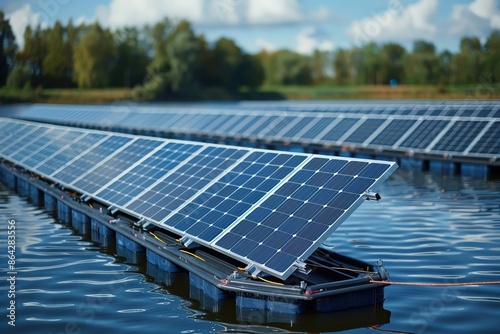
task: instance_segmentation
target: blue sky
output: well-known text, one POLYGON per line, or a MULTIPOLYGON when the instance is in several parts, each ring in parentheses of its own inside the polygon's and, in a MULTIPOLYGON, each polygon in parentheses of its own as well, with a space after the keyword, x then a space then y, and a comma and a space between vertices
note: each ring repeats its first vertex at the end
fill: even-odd
POLYGON ((484 41, 491 31, 500 28, 500 0, 353 0, 347 1, 325 0, 89 0, 81 1, 59 0, 0 0, 0 7, 10 18, 15 34, 20 37, 27 24, 51 25, 57 20, 66 23, 71 17, 75 23, 99 21, 103 25, 112 29, 128 26, 151 25, 166 16, 176 19, 185 18, 192 22, 196 32, 205 35, 210 42, 222 36, 232 38, 248 52, 256 52, 262 49, 272 50, 286 48, 307 54, 315 49, 326 50, 356 46, 372 41, 382 43, 390 41, 401 43, 410 50, 414 39, 424 39, 434 42, 439 50, 447 49, 453 51, 458 49, 460 37, 468 35, 478 36, 484 41))

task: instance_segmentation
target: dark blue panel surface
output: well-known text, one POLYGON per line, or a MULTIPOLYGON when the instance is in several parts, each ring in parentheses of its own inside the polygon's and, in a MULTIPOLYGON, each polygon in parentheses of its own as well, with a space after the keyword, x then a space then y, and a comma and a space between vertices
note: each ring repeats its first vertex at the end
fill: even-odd
POLYGON ((420 149, 425 149, 436 137, 445 127, 449 121, 441 120, 424 120, 414 131, 398 146, 402 147, 420 149))
POLYGON ((201 189, 216 178, 223 173, 248 151, 243 149, 238 149, 218 147, 208 147, 191 159, 143 194, 138 199, 127 205, 127 208, 155 221, 159 222, 197 193, 201 189))
POLYGON ((126 170, 143 157, 162 144, 162 142, 157 140, 152 140, 139 138, 132 143, 123 150, 114 155, 90 173, 87 174, 73 185, 81 189, 85 189, 88 194, 92 194, 94 193, 126 170))
POLYGON ((103 134, 90 133, 81 138, 80 138, 78 130, 77 132, 63 136, 61 140, 50 144, 44 151, 50 158, 43 161, 43 163, 36 167, 40 172, 50 175, 60 168, 66 165, 77 156, 107 136, 103 134))
POLYGON ((325 134, 321 140, 328 141, 336 141, 343 137, 347 131, 351 129, 359 120, 359 118, 344 118, 335 126, 325 134))
POLYGON ((456 121, 453 125, 440 140, 436 143, 432 149, 437 151, 456 152, 463 152, 471 143, 484 128, 488 122, 486 121, 456 121))
POLYGON ((51 156, 57 151, 67 144, 72 142, 78 137, 84 133, 77 131, 59 131, 58 135, 54 137, 47 137, 39 141, 42 145, 30 156, 23 161, 24 164, 32 168, 36 167, 39 164, 51 156))
POLYGON ((169 143, 144 160, 141 164, 135 167, 129 172, 121 177, 96 195, 119 206, 124 205, 139 195, 163 176, 171 170, 176 167, 190 156, 202 146, 202 145, 174 143, 169 143))
POLYGON ((391 146, 395 144, 410 128, 416 121, 414 120, 394 120, 388 124, 382 132, 369 143, 372 145, 380 145, 391 146))
POLYGON ((188 234, 199 238, 205 241, 210 242, 260 200, 289 173, 307 158, 303 155, 297 156, 285 153, 268 153, 257 151, 252 153, 239 163, 229 172, 208 188, 200 195, 192 200, 192 204, 186 206, 175 215, 173 220, 167 220, 165 224, 188 234), (192 224, 187 224, 192 218, 197 220, 192 224))
POLYGON ((500 121, 495 121, 492 125, 484 134, 473 147, 470 152, 473 153, 491 154, 500 155, 500 121))
POLYGON ((66 165, 65 168, 56 173, 54 177, 63 182, 70 184, 72 183, 81 176, 85 174, 92 168, 102 162, 104 159, 113 154, 120 149, 126 144, 132 140, 132 138, 113 135, 93 149, 85 153, 84 152, 90 147, 84 144, 80 146, 73 146, 65 151, 72 151, 72 153, 68 152, 72 158, 73 157, 82 154, 84 154, 78 157, 78 163, 66 165))
POLYGON ((382 163, 340 160, 319 157, 312 159, 287 182, 281 185, 277 191, 265 200, 227 233, 214 243, 254 263, 259 264, 278 272, 282 272, 290 268, 294 262, 308 252, 319 240, 323 240, 326 236, 352 206, 362 200, 363 194, 369 190, 378 179, 388 171, 390 165, 382 163))

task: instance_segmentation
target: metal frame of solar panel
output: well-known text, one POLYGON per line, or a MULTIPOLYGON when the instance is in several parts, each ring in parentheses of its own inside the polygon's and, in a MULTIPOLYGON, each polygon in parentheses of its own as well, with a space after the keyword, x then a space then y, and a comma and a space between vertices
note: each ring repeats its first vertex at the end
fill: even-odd
POLYGON ((101 126, 117 124, 121 128, 159 131, 198 136, 202 135, 240 139, 259 140, 342 147, 346 146, 379 151, 392 151, 417 153, 429 155, 473 157, 496 163, 494 159, 500 154, 500 104, 492 102, 407 102, 401 103, 387 102, 370 104, 362 103, 343 103, 337 104, 305 103, 301 104, 279 103, 262 104, 256 103, 242 103, 243 110, 225 109, 217 110, 174 107, 167 108, 149 107, 138 107, 133 109, 125 106, 106 107, 37 105, 22 115, 23 118, 62 124, 75 124, 101 126), (246 110, 258 105, 268 110, 246 110))
POLYGON ((0 119, 1 130, 17 128, 21 130, 7 135, 10 146, 2 146, 0 153, 2 157, 60 184, 140 219, 145 219, 167 230, 182 236, 185 245, 199 244, 210 247, 245 263, 252 274, 263 272, 285 279, 297 269, 303 268, 303 263, 320 245, 364 200, 367 193, 372 191, 398 167, 394 162, 353 159, 198 143, 77 129, 19 121, 0 119))

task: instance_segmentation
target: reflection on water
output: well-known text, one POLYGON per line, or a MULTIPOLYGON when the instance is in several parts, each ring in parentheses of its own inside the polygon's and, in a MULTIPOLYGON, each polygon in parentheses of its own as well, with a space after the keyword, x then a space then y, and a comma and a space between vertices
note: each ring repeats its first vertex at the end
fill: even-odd
MULTIPOLYGON (((55 221, 44 212, 3 188, 0 192, 0 241, 1 281, 7 280, 6 221, 13 218, 16 222, 16 332, 99 332, 110 331, 150 333, 163 332, 182 333, 239 332, 265 333, 270 332, 332 332, 337 331, 362 332, 401 331, 418 333, 469 332, 496 332, 500 290, 498 286, 440 287, 389 286, 385 290, 387 300, 382 308, 361 309, 331 314, 309 314, 294 318, 259 312, 237 312, 232 301, 219 302, 215 305, 208 299, 197 300, 196 291, 190 290, 186 274, 168 274, 145 264, 134 266, 124 263, 122 258, 117 258, 115 244, 101 247, 78 235, 66 226, 55 221)), ((411 171, 400 169, 379 189, 383 201, 365 203, 324 243, 340 253, 371 262, 382 259, 393 281, 430 283, 488 281, 500 281, 500 182, 477 178, 411 171)), ((0 307, 5 310, 8 302, 6 284, 0 286, 0 307)), ((14 332, 3 317, 1 328, 14 332)))

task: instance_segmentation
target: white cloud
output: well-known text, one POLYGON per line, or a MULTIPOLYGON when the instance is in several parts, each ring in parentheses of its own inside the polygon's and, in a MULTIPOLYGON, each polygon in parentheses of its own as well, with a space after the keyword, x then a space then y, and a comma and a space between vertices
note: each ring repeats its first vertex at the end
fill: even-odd
POLYGON ((469 4, 463 5, 454 5, 451 16, 451 22, 449 30, 450 33, 455 36, 472 35, 484 36, 492 29, 500 29, 500 11, 498 1, 492 0, 475 0, 469 4))
POLYGON ((177 19, 186 19, 194 24, 217 25, 273 25, 320 21, 328 19, 330 15, 329 11, 323 7, 312 13, 308 13, 299 0, 172 0, 168 1, 158 0, 132 0, 128 1, 112 0, 109 5, 101 5, 96 11, 96 16, 102 24, 113 28, 122 27, 127 25, 140 26, 147 24, 151 25, 166 17, 177 19))
POLYGON ((301 22, 304 19, 300 4, 298 0, 252 0, 248 2, 247 15, 247 22, 254 24, 266 24, 301 22))
POLYGON ((332 51, 334 48, 334 44, 330 37, 326 34, 312 27, 310 27, 300 32, 297 36, 297 44, 296 51, 300 53, 309 55, 313 53, 313 51, 317 49, 321 51, 332 51))
POLYGON ((422 38, 426 39, 433 38, 438 30, 431 20, 437 9, 438 5, 438 0, 420 0, 405 7, 397 0, 391 0, 387 10, 368 18, 353 22, 348 29, 348 35, 352 38, 355 44, 363 44, 373 40, 375 41, 384 40, 392 40, 394 41, 403 40, 407 41, 422 38))
POLYGON ((29 25, 33 27, 40 23, 40 14, 32 11, 30 4, 26 4, 11 13, 6 15, 9 20, 11 26, 18 45, 21 50, 24 46, 24 32, 27 26, 29 25))
POLYGON ((101 24, 114 28, 129 26, 141 26, 147 24, 151 25, 161 20, 167 16, 174 19, 183 18, 195 22, 202 21, 204 18, 203 10, 204 6, 203 0, 161 1, 163 0, 132 0, 126 1, 112 0, 109 6, 101 5, 96 11, 96 16, 101 24))

